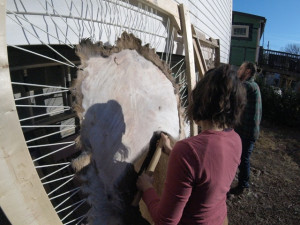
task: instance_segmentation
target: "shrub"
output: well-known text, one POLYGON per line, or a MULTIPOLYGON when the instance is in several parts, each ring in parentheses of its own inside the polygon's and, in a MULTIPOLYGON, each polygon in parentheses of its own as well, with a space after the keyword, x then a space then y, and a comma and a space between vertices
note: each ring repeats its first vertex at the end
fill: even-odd
POLYGON ((262 78, 257 78, 256 81, 260 87, 262 99, 263 116, 262 117, 263 120, 267 120, 273 123, 295 127, 300 126, 300 94, 295 92, 290 89, 283 90, 282 93, 280 93, 274 89, 274 87, 265 84, 262 78))

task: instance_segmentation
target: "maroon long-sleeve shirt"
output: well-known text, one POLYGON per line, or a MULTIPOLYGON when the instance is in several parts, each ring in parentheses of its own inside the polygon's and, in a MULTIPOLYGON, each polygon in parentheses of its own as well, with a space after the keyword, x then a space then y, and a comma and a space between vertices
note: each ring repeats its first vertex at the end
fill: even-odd
POLYGON ((241 155, 242 147, 240 138, 237 133, 232 130, 226 131, 213 131, 209 130, 203 132, 196 136, 177 142, 171 153, 169 161, 166 180, 163 193, 160 199, 153 188, 147 189, 143 194, 143 199, 147 206, 156 225, 173 225, 177 224, 194 225, 198 224, 213 225, 222 225, 227 214, 226 199, 226 194, 229 190, 239 164, 241 155))

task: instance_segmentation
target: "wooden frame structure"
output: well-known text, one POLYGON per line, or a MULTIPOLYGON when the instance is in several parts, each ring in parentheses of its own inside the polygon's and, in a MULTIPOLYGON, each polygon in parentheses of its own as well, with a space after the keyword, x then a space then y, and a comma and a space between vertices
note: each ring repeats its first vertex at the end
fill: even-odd
MULTIPOLYGON (((0 77, 2 86, 0 90, 0 100, 1 104, 0 111, 1 118, 0 135, 0 204, 2 209, 12 224, 17 225, 38 225, 43 224, 60 225, 62 224, 49 199, 40 180, 31 158, 20 126, 13 95, 11 84, 7 53, 6 36, 5 25, 6 27, 6 0, 0 0, 0 77)), ((183 4, 178 6, 173 0, 162 0, 158 1, 152 0, 140 0, 141 3, 147 4, 166 14, 170 17, 172 22, 178 33, 183 34, 185 50, 186 72, 189 94, 196 84, 195 61, 198 69, 201 72, 200 79, 207 70, 201 49, 201 41, 206 42, 219 49, 219 43, 216 41, 209 41, 204 38, 197 37, 195 30, 191 25, 188 11, 183 4)), ((191 121, 191 135, 196 135, 198 132, 195 124, 191 121)), ((221 55, 218 52, 218 61, 221 55)))
POLYGON ((31 158, 20 126, 12 90, 8 64, 6 38, 5 26, 6 16, 6 1, 0 0, 0 7, 0 77, 2 85, 0 92, 0 100, 1 104, 0 111, 1 118, 0 139, 0 172, 1 176, 0 183, 0 204, 2 209, 12 224, 36 225, 43 224, 48 224, 59 225, 61 222, 52 205, 48 197, 40 180, 31 158))

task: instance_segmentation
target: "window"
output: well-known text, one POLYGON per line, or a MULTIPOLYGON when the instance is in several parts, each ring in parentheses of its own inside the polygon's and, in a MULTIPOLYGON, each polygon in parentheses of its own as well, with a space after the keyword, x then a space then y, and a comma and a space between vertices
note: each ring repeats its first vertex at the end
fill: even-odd
POLYGON ((234 35, 235 35, 242 36, 240 35, 245 36, 246 34, 246 28, 235 28, 234 31, 234 35))
POLYGON ((247 25, 232 25, 232 36, 235 37, 248 38, 249 36, 249 26, 247 25))

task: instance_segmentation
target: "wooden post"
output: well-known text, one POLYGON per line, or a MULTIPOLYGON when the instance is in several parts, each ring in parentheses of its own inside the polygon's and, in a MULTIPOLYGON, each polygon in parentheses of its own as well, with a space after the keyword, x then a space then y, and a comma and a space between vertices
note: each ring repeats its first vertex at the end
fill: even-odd
MULTIPOLYGON (((72 77, 70 67, 67 67, 66 80, 66 87, 69 88, 71 87, 72 83, 72 77)), ((67 94, 68 103, 67 105, 71 107, 72 107, 72 102, 73 102, 71 93, 69 91, 67 94)))
MULTIPOLYGON (((67 77, 65 65, 64 65, 60 66, 60 68, 61 74, 59 74, 61 79, 61 86, 63 87, 67 87, 67 77)), ((65 106, 69 106, 68 103, 68 95, 69 93, 64 92, 63 94, 62 92, 63 105, 65 106)))
POLYGON ((216 38, 217 44, 219 47, 216 47, 215 50, 215 67, 221 66, 220 65, 220 41, 221 40, 217 39, 216 38))
POLYGON ((191 25, 193 37, 193 43, 195 59, 195 63, 197 70, 198 68, 199 74, 199 79, 202 79, 204 75, 207 70, 206 62, 205 61, 202 50, 200 42, 196 34, 196 31, 193 25, 191 25))
POLYGON ((60 225, 62 224, 51 203, 47 195, 35 169, 24 138, 20 125, 13 96, 10 77, 7 54, 6 33, 5 29, 6 21, 6 0, 0 0, 0 79, 1 83, 0 94, 0 100, 1 104, 0 109, 0 171, 0 205, 12 225, 36 225, 47 224, 60 225))
MULTIPOLYGON (((34 116, 34 112, 32 107, 27 107, 29 108, 24 108, 25 116, 26 117, 32 117, 34 116)), ((30 96, 30 90, 27 85, 26 87, 25 85, 24 90, 25 88, 24 92, 21 92, 21 97, 26 97, 30 96)), ((26 104, 30 105, 31 103, 31 99, 27 98, 29 99, 25 99, 18 102, 20 103, 18 104, 26 104), (19 102, 23 102, 24 103, 21 103, 19 102)), ((23 82, 25 82, 26 81, 28 76, 27 71, 27 69, 24 69, 23 72, 23 82)), ((35 119, 33 118, 30 120, 33 125, 35 123, 35 119)), ((24 113, 23 114, 24 116, 24 113)))
POLYGON ((198 49, 197 46, 196 39, 193 39, 194 54, 195 60, 195 64, 197 71, 198 69, 199 75, 199 80, 203 78, 205 73, 204 70, 203 66, 201 62, 201 58, 200 54, 201 54, 198 49))
MULTIPOLYGON (((182 32, 183 36, 183 40, 185 48, 185 58, 186 70, 186 74, 188 89, 188 96, 189 102, 190 104, 191 97, 191 93, 194 88, 196 84, 195 64, 194 59, 193 40, 191 26, 189 15, 189 12, 188 12, 183 4, 179 4, 179 11, 181 22, 182 32)), ((190 121, 190 136, 193 136, 198 134, 198 128, 196 124, 192 121, 190 121)))

